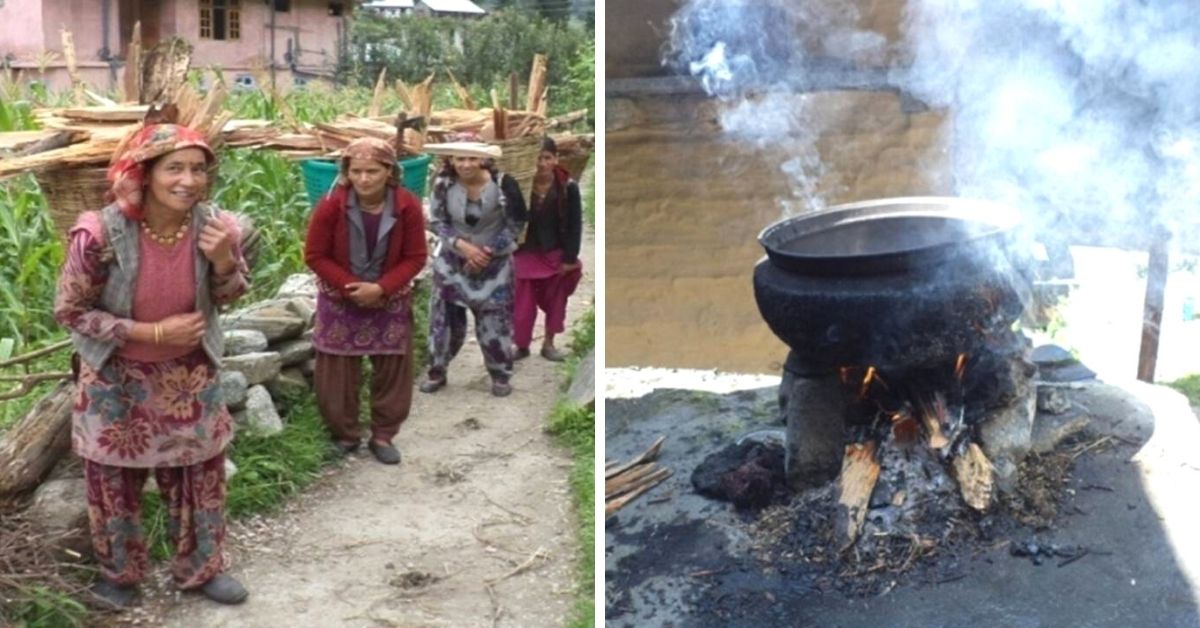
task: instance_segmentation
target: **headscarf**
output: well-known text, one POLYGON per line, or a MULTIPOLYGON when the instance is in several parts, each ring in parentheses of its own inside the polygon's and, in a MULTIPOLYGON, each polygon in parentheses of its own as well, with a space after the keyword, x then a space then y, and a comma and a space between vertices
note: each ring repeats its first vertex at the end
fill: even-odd
POLYGON ((351 185, 348 175, 350 162, 353 159, 365 159, 377 161, 390 168, 391 172, 388 183, 394 186, 400 185, 399 170, 396 164, 397 160, 396 148, 390 143, 382 139, 370 137, 364 137, 352 141, 342 152, 339 182, 344 185, 351 185))
POLYGON ((185 148, 201 148, 205 153, 209 167, 216 163, 216 156, 203 135, 190 128, 173 124, 154 124, 142 128, 130 138, 120 156, 108 169, 107 178, 111 186, 105 197, 106 202, 116 202, 123 213, 130 218, 137 220, 142 217, 147 162, 185 148))

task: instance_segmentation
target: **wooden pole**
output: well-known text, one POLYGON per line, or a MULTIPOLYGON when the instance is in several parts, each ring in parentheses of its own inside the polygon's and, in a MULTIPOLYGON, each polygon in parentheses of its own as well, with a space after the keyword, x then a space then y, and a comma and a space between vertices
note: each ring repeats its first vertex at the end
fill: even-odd
POLYGON ((1154 379, 1164 304, 1164 296, 1168 272, 1168 245, 1170 234, 1161 229, 1156 229, 1149 253, 1149 263, 1144 304, 1143 327, 1137 374, 1139 380, 1152 383, 1154 379))

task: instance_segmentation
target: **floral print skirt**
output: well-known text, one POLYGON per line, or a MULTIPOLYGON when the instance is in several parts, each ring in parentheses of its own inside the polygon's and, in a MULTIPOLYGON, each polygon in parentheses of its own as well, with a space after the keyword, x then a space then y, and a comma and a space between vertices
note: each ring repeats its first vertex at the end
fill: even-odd
POLYGON ((215 368, 201 348, 185 356, 159 362, 141 362, 114 355, 98 371, 84 362, 80 368, 73 414, 72 445, 79 457, 101 464, 120 467, 150 468, 190 466, 213 458, 223 452, 233 437, 232 419, 225 405, 215 368))

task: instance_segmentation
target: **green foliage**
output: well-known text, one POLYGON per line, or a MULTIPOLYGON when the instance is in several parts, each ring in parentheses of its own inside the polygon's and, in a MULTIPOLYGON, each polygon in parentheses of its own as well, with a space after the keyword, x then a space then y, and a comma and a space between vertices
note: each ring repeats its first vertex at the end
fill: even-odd
POLYGON ((88 611, 83 604, 66 594, 41 586, 32 586, 22 591, 23 595, 17 600, 5 600, 5 604, 0 607, 0 625, 10 625, 7 621, 12 620, 12 625, 45 628, 62 628, 83 626, 88 611))
POLYGON ((61 337, 62 331, 53 320, 52 311, 57 272, 63 260, 63 246, 51 219, 40 190, 31 176, 23 176, 0 183, 0 338, 13 338, 16 342, 15 353, 20 354, 50 338, 61 337))
POLYGON ((1168 386, 1177 390, 1184 394, 1188 399, 1191 405, 1196 406, 1200 406, 1200 374, 1190 374, 1167 384, 1168 386))
POLYGON ((573 57, 567 74, 562 83, 551 83, 550 102, 555 108, 565 112, 587 109, 594 125, 595 105, 595 43, 593 39, 580 48, 577 55, 573 57))
MULTIPOLYGON (((373 85, 381 68, 386 67, 390 78, 399 78, 410 82, 422 80, 432 72, 452 72, 461 84, 476 86, 507 85, 509 74, 514 73, 526 81, 535 53, 547 54, 550 60, 548 78, 550 86, 571 85, 570 78, 578 74, 577 80, 582 81, 584 59, 590 57, 592 61, 587 71, 594 76, 594 34, 585 28, 551 21, 535 15, 517 11, 499 11, 479 20, 456 20, 416 15, 394 18, 363 14, 355 20, 351 36, 348 75, 361 85, 373 85)), ((552 114, 568 111, 571 105, 586 100, 590 109, 591 95, 568 98, 557 93, 550 103, 552 114)), ((474 92, 481 103, 491 102, 485 93, 474 92)))
POLYGON ((33 130, 38 128, 32 112, 33 108, 29 101, 19 100, 9 100, 5 98, 0 100, 0 132, 4 132, 28 130, 33 130))
MULTIPOLYGON (((595 493, 594 487, 595 445, 595 407, 579 407, 560 399, 547 421, 547 431, 557 437, 558 441, 572 451, 573 463, 569 480, 578 517, 579 556, 578 560, 576 601, 567 625, 575 628, 594 626, 594 559, 595 537, 594 513, 595 493)), ((569 344, 574 355, 567 372, 573 373, 578 364, 578 358, 594 348, 595 328, 594 310, 590 310, 572 325, 569 344)))

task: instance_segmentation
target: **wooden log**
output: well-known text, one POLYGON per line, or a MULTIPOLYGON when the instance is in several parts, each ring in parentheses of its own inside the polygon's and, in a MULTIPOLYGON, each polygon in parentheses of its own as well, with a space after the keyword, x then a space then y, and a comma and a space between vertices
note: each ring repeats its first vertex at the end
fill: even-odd
POLYGON ((640 496, 671 475, 670 469, 661 469, 666 473, 658 477, 652 482, 648 482, 640 486, 636 489, 628 493, 610 501, 606 501, 605 510, 605 517, 610 516, 640 496))
POLYGON ((42 399, 16 424, 0 440, 0 498, 7 499, 30 491, 37 487, 58 461, 63 458, 70 448, 71 418, 75 387, 72 382, 63 382, 42 399))
POLYGON ((644 487, 652 487, 671 475, 671 469, 659 468, 652 473, 641 476, 637 480, 629 482, 616 489, 611 493, 606 493, 606 502, 619 497, 623 495, 638 491, 644 487))
POLYGON ((606 497, 610 496, 613 492, 628 484, 633 483, 654 472, 659 468, 655 463, 651 462, 638 465, 621 474, 605 480, 605 493, 606 497))
POLYGON ((126 59, 122 84, 123 100, 137 102, 142 102, 140 93, 141 85, 142 61, 142 48, 141 25, 140 20, 135 22, 133 28, 126 59))
MULTIPOLYGON (((536 112, 540 110, 542 104, 545 100, 548 58, 543 54, 535 54, 532 64, 529 80, 525 110, 536 112)), ((516 104, 512 108, 517 109, 516 104)))
POLYGON ((86 104, 85 88, 79 75, 77 67, 77 59, 73 36, 72 32, 63 27, 60 31, 62 45, 68 73, 73 89, 73 103, 81 106, 86 104))
POLYGON ((1142 381, 1153 383, 1156 369, 1159 339, 1165 299, 1165 289, 1169 272, 1168 259, 1168 248, 1169 234, 1162 229, 1155 229, 1154 239, 1150 247, 1146 289, 1144 299, 1143 325, 1137 370, 1137 378, 1142 381))
POLYGON ((142 121, 150 107, 146 105, 113 105, 111 106, 99 106, 77 107, 63 109, 56 112, 60 116, 75 120, 102 122, 116 122, 130 124, 142 121))
POLYGON ((584 109, 547 119, 545 125, 547 129, 551 129, 568 126, 585 119, 589 111, 584 109))
POLYGON ((159 102, 170 102, 174 100, 178 91, 186 82, 187 73, 190 66, 192 46, 177 35, 159 43, 144 55, 141 72, 142 76, 139 103, 148 104, 159 102))
POLYGON ((519 77, 515 72, 511 72, 509 79, 509 96, 508 109, 515 110, 519 109, 520 107, 518 92, 520 88, 519 77))
POLYGON ((367 115, 370 117, 380 116, 382 110, 387 68, 385 65, 381 70, 375 86, 371 100, 368 109, 367 115))
POLYGON ((964 453, 954 459, 953 464, 956 479, 959 483, 961 495, 969 507, 981 512, 986 511, 992 501, 993 489, 993 469, 992 465, 978 444, 971 442, 964 453))
POLYGON ((835 534, 841 551, 851 546, 857 538, 865 518, 869 505, 870 496, 880 474, 880 465, 876 458, 877 443, 871 441, 860 443, 853 443, 846 446, 844 454, 842 468, 838 480, 838 511, 835 534))
POLYGON ((624 472, 633 467, 657 459, 662 446, 667 436, 660 436, 650 447, 639 455, 628 462, 606 470, 605 475, 606 480, 624 472))

